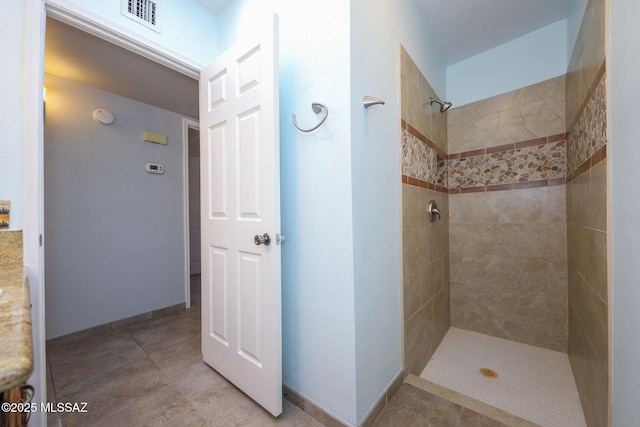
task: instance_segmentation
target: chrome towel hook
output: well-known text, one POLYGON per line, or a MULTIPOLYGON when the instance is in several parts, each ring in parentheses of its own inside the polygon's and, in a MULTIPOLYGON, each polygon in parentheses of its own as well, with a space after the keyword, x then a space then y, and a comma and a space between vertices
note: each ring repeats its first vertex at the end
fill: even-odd
POLYGON ((310 132, 316 129, 322 125, 328 116, 328 107, 324 104, 317 102, 313 102, 312 105, 313 110, 317 115, 324 109, 324 115, 320 121, 317 125, 309 129, 302 129, 297 122, 295 114, 292 115, 293 121, 297 129, 303 132, 310 132))
POLYGON ((380 104, 384 105, 386 103, 383 100, 372 96, 363 96, 363 104, 365 108, 368 108, 374 105, 380 104))

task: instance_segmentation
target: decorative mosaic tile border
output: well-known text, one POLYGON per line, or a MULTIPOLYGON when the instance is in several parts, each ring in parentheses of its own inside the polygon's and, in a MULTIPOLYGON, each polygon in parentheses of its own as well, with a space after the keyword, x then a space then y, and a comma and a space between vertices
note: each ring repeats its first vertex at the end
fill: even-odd
POLYGON ((565 158, 565 145, 564 134, 561 134, 522 142, 455 154, 449 156, 448 165, 448 186, 450 190, 480 187, 493 187, 497 186, 501 189, 509 189, 511 184, 538 182, 556 182, 564 179, 566 175, 565 158))
POLYGON ((402 129, 402 175, 433 184, 437 184, 438 174, 438 160, 436 151, 431 148, 427 144, 405 129, 402 129))
POLYGON ((401 121, 402 133, 402 182, 450 194, 461 193, 506 190, 544 186, 561 185, 572 180, 606 158, 607 133, 606 110, 606 81, 605 64, 603 63, 589 92, 570 128, 570 133, 556 135, 478 150, 448 155, 404 120, 401 121))
POLYGON ((409 179, 417 185, 427 188, 435 189, 437 186, 442 188, 436 191, 446 192, 446 161, 447 155, 444 151, 416 129, 404 120, 401 120, 402 136, 401 140, 402 152, 402 170, 403 182, 407 183, 409 179))
POLYGON ((597 78, 597 83, 591 92, 576 119, 573 127, 567 136, 567 166, 568 170, 567 177, 571 180, 588 170, 606 157, 607 133, 606 108, 606 76, 603 64, 597 78))
MULTIPOLYGON (((600 66, 588 91, 583 100, 581 105, 567 127, 568 133, 572 131, 576 124, 600 83, 605 80, 604 78, 606 71, 606 60, 600 66)), ((569 117, 566 118, 569 119, 569 117)))
POLYGON ((403 120, 402 125, 402 182, 408 184, 446 193, 459 193, 503 190, 565 184, 565 135, 563 134, 473 151, 447 155, 427 138, 403 120))

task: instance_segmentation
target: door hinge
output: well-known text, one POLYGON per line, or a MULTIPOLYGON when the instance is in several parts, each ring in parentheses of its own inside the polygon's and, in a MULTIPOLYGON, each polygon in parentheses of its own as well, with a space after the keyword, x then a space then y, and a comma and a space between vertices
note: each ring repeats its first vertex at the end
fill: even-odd
POLYGON ((39 246, 42 247, 43 245, 43 236, 41 233, 39 236, 39 246))

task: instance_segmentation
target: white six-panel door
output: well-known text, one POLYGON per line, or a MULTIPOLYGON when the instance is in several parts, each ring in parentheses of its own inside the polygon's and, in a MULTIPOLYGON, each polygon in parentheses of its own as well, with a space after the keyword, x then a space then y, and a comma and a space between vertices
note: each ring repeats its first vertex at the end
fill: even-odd
POLYGON ((202 348, 204 361, 219 372, 275 416, 282 412, 281 355, 281 292, 280 271, 281 249, 278 237, 280 230, 277 20, 275 16, 270 29, 255 32, 253 41, 241 42, 231 48, 202 71, 200 87, 202 262, 202 348), (269 234, 271 245, 256 245, 253 237, 269 234))

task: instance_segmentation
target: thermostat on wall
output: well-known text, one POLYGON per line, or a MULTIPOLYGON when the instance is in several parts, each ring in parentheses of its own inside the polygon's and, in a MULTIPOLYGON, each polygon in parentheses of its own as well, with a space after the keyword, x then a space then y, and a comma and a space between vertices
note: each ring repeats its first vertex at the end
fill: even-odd
POLYGON ((159 174, 163 174, 164 172, 164 168, 162 165, 158 164, 150 163, 146 163, 146 172, 150 173, 159 174))

